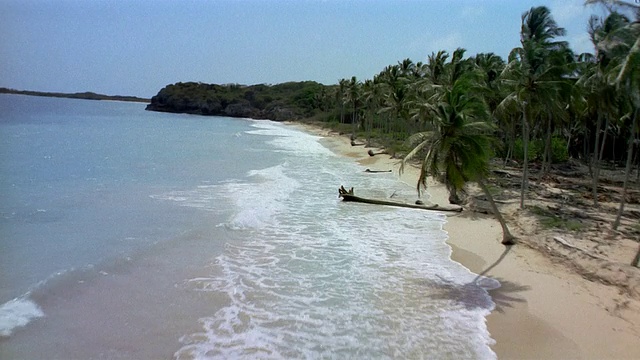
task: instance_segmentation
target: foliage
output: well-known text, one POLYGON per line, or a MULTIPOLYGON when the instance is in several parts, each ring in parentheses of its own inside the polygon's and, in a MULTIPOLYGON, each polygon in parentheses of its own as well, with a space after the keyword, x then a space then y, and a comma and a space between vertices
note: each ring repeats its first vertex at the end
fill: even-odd
POLYGON ((159 93, 152 98, 148 109, 158 111, 194 113, 204 115, 217 115, 285 120, 298 119, 314 116, 327 107, 326 95, 332 88, 312 81, 305 82, 291 82, 274 85, 261 84, 248 86, 236 84, 219 85, 192 82, 171 84, 161 89, 159 93))
MULTIPOLYGON (((560 137, 553 137, 551 141, 551 163, 560 163, 565 162, 570 158, 567 149, 567 141, 560 137)), ((528 160, 531 161, 541 160, 543 156, 544 146, 544 139, 535 139, 529 143, 528 150, 528 160)), ((515 142, 513 155, 515 159, 522 159, 524 156, 523 144, 522 139, 517 139, 515 142)))
MULTIPOLYGON (((527 148, 528 160, 532 161, 541 159, 542 155, 543 147, 543 141, 536 139, 537 140, 530 141, 527 148)), ((513 151, 513 157, 516 159, 524 159, 524 151, 523 140, 520 138, 515 140, 515 143, 513 151)))
POLYGON ((569 159, 569 155, 567 149, 567 142, 564 138, 558 137, 553 137, 551 143, 551 159, 552 163, 561 163, 565 162, 569 159))

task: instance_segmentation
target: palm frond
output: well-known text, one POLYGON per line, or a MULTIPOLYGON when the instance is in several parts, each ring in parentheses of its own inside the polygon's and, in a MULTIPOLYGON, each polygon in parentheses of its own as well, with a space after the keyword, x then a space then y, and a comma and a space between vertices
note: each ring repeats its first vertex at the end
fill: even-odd
MULTIPOLYGON (((399 172, 401 175, 404 171, 404 168, 407 162, 411 160, 418 153, 428 145, 431 143, 431 138, 426 138, 411 150, 402 160, 400 165, 399 172)), ((416 135, 423 134, 421 133, 417 134, 414 135, 416 135)))
POLYGON ((636 98, 636 106, 640 106, 638 102, 640 95, 638 92, 638 86, 640 83, 640 34, 636 40, 633 46, 626 57, 624 59, 622 63, 621 69, 617 76, 615 81, 618 86, 620 86, 625 83, 633 84, 636 86, 630 86, 630 88, 635 90, 630 95, 636 98))

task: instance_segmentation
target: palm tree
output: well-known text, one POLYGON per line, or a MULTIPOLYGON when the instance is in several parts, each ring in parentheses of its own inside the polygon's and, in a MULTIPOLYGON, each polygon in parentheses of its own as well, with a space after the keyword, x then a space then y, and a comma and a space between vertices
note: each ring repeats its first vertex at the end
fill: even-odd
POLYGON ((348 80, 346 79, 341 79, 339 82, 339 86, 337 91, 336 94, 336 103, 340 105, 340 123, 343 124, 344 122, 344 110, 347 97, 348 80))
POLYGON ((347 82, 346 95, 346 102, 351 104, 352 108, 352 114, 351 118, 352 126, 352 137, 355 137, 355 133, 358 125, 358 107, 360 102, 361 88, 361 82, 357 80, 358 79, 354 76, 347 82))
POLYGON ((431 114, 432 130, 415 134, 408 138, 410 142, 417 145, 403 158, 400 169, 401 173, 406 163, 419 154, 427 153, 423 159, 417 186, 418 194, 426 185, 427 177, 431 176, 442 181, 450 193, 449 202, 459 203, 459 195, 468 181, 476 181, 483 190, 492 207, 494 214, 502 226, 503 232, 502 244, 513 245, 516 239, 510 232, 494 201, 492 196, 484 181, 489 169, 490 148, 492 125, 488 122, 489 113, 485 102, 476 90, 479 77, 477 72, 468 72, 457 79, 450 88, 446 88, 437 96, 422 104, 431 114))
POLYGON ((628 31, 630 36, 636 38, 623 61, 615 81, 617 86, 625 91, 634 109, 633 112, 631 126, 629 130, 629 135, 627 156, 625 172, 625 178, 623 188, 623 192, 618 213, 613 225, 614 231, 619 226, 621 217, 624 210, 625 201, 629 178, 632 165, 633 152, 637 131, 638 133, 638 118, 640 107, 640 21, 636 21, 628 26, 628 31))
POLYGON ((567 84, 562 77, 566 71, 564 64, 555 60, 565 57, 554 55, 554 53, 567 53, 568 43, 554 41, 555 37, 565 35, 564 28, 559 27, 552 17, 548 8, 543 6, 532 8, 522 15, 521 40, 521 47, 513 49, 509 57, 509 62, 501 74, 502 83, 512 90, 500 104, 497 109, 499 113, 510 113, 512 109, 518 109, 522 115, 522 138, 524 151, 522 184, 521 185, 520 207, 524 209, 524 199, 528 183, 528 146, 530 135, 530 120, 547 117, 543 112, 548 108, 554 107, 558 97, 560 87, 567 84))
MULTIPOLYGON (((612 226, 615 231, 619 227, 624 208, 626 195, 631 169, 634 147, 638 130, 638 119, 640 108, 640 6, 629 2, 613 0, 606 1, 586 0, 586 4, 602 3, 611 4, 630 9, 635 13, 636 20, 618 28, 613 33, 608 41, 603 43, 603 47, 611 53, 624 54, 620 58, 620 65, 614 68, 616 87, 624 93, 632 107, 631 113, 625 116, 631 118, 631 124, 629 131, 628 147, 622 196, 616 218, 612 226)), ((640 248, 631 264, 638 267, 640 259, 640 248)), ((615 16, 615 11, 609 16, 615 16)))
POLYGON ((372 134, 375 122, 377 110, 381 97, 381 88, 378 77, 374 77, 374 80, 365 80, 362 86, 362 96, 365 113, 363 122, 367 135, 367 145, 371 145, 371 134, 372 134))
POLYGON ((408 106, 410 99, 409 79, 405 77, 400 65, 386 67, 381 78, 384 85, 384 105, 379 111, 388 115, 390 119, 390 123, 389 127, 394 133, 394 137, 406 136, 409 131, 409 117, 408 106))
POLYGON ((592 159, 590 166, 592 177, 592 194, 594 206, 598 206, 598 200, 597 191, 602 160, 606 142, 606 138, 611 120, 618 111, 619 92, 611 79, 619 62, 620 55, 616 53, 610 44, 617 43, 616 36, 630 23, 627 17, 613 11, 603 22, 598 16, 592 16, 589 21, 589 33, 596 52, 596 64, 585 72, 578 81, 578 85, 585 89, 589 105, 596 114, 595 140, 592 159), (604 128, 602 123, 604 117, 604 128))
POLYGON ((489 108, 490 113, 493 113, 501 100, 500 95, 500 91, 498 79, 498 75, 501 73, 505 66, 504 60, 499 56, 493 53, 479 53, 470 60, 476 65, 474 66, 484 74, 484 84, 483 89, 486 89, 485 94, 485 100, 489 108))
POLYGON ((433 53, 428 56, 428 60, 424 67, 424 72, 426 77, 432 84, 439 85, 444 82, 445 65, 449 55, 446 51, 442 50, 437 53, 433 53))

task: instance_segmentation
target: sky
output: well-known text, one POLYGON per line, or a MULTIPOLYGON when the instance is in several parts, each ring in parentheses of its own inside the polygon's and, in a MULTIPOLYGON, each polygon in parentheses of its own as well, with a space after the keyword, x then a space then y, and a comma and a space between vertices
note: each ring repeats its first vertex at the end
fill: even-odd
POLYGON ((207 1, 185 0, 0 0, 0 87, 34 91, 75 92, 91 91, 111 95, 153 96, 164 86, 172 83, 191 81, 210 83, 267 84, 311 80, 326 84, 337 84, 340 79, 355 76, 360 80, 370 79, 386 67, 407 59, 425 62, 429 54, 442 50, 452 51, 459 47, 467 49, 466 55, 471 56, 481 52, 493 52, 506 59, 511 49, 518 46, 522 13, 534 6, 547 6, 557 23, 568 31, 565 39, 576 53, 594 52, 586 30, 589 16, 603 11, 595 6, 583 7, 584 0, 213 0, 207 1))

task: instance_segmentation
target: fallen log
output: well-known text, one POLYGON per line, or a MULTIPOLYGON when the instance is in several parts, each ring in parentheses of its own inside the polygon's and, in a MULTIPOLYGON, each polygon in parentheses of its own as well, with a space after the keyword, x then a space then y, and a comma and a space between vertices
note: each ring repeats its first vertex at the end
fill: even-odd
POLYGON ((388 151, 384 150, 378 152, 374 152, 374 151, 370 149, 367 153, 368 153, 368 155, 372 157, 376 155, 385 154, 389 154, 388 151))
POLYGON ((449 212, 462 212, 462 207, 442 207, 437 204, 431 205, 426 205, 410 204, 390 201, 382 200, 370 199, 359 197, 354 195, 352 187, 348 192, 342 185, 339 189, 339 195, 344 201, 349 202, 356 202, 370 204, 391 206, 409 208, 425 210, 444 211, 449 212))
POLYGON ((367 168, 367 169, 363 171, 369 173, 388 173, 393 171, 391 170, 371 170, 367 168))

